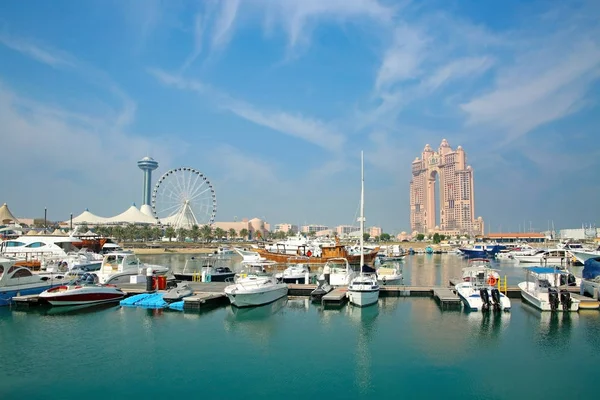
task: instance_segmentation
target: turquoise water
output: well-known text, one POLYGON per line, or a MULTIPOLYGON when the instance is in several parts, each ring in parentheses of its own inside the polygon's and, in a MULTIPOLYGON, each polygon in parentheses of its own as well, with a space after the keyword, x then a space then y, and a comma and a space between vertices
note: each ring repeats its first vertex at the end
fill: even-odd
MULTIPOLYGON (((375 396, 386 398, 476 398, 480 399, 551 398, 595 396, 599 391, 595 382, 600 344, 600 312, 592 311, 550 316, 514 299, 512 312, 494 315, 443 310, 430 298, 382 298, 377 306, 360 309, 348 305, 338 309, 323 309, 303 299, 285 299, 264 307, 240 310, 227 306, 200 313, 149 310, 108 306, 75 310, 56 308, 38 308, 24 311, 6 308, 0 309, 0 358, 3 368, 0 377, 0 399, 42 398, 63 399, 164 398, 178 396, 227 399, 242 398, 368 398, 375 396)), ((412 280, 426 282, 445 279, 445 270, 457 265, 438 267, 432 265, 404 265, 412 280)))

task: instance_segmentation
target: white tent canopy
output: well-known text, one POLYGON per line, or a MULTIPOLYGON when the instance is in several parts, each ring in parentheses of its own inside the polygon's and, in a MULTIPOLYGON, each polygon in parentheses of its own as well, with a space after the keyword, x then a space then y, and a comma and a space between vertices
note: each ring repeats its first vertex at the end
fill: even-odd
MULTIPOLYGON (((101 217, 94 214, 90 212, 87 208, 85 211, 76 217, 73 218, 73 224, 81 225, 84 224, 93 225, 106 223, 108 218, 101 217)), ((65 221, 68 223, 70 221, 65 221)))
POLYGON ((158 221, 154 218, 145 214, 135 207, 135 205, 133 205, 122 213, 114 217, 107 219, 104 223, 122 224, 120 223, 145 224, 156 224, 158 221))
POLYGON ((13 215, 8 208, 7 204, 5 202, 0 208, 0 224, 7 223, 11 223, 9 222, 15 223, 15 224, 19 222, 13 215))

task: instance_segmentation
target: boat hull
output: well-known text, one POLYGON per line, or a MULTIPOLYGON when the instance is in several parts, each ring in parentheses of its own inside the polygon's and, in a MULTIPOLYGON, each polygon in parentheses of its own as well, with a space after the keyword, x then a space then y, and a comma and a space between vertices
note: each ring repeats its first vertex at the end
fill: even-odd
MULTIPOLYGON (((232 281, 235 276, 234 272, 224 274, 210 274, 210 282, 223 282, 232 281)), ((198 273, 195 274, 179 273, 174 273, 175 280, 189 281, 193 281, 202 275, 198 273)))
MULTIPOLYGON (((310 257, 308 264, 324 264, 331 259, 340 258, 346 258, 349 264, 360 264, 360 255, 349 255, 344 246, 340 245, 339 246, 329 247, 323 247, 321 257, 310 257)), ((263 249, 258 248, 254 250, 262 257, 268 260, 283 264, 289 263, 300 264, 306 263, 307 261, 303 259, 291 260, 288 254, 276 253, 263 249)), ((364 255, 364 262, 368 264, 372 263, 376 257, 379 250, 377 247, 376 249, 364 255)))
POLYGON ((18 296, 32 295, 39 294, 55 286, 59 286, 61 283, 53 284, 46 284, 41 285, 33 285, 35 284, 25 285, 17 288, 13 287, 4 287, 0 288, 0 306, 7 306, 12 304, 12 298, 18 296))
POLYGON ((232 285, 225 288, 225 293, 233 306, 242 308, 243 307, 251 307, 263 305, 271 303, 287 295, 288 291, 287 285, 279 284, 274 287, 271 287, 267 290, 260 291, 256 290, 245 291, 239 290, 232 290, 236 285, 232 285))
POLYGON ((348 298, 351 304, 356 306, 363 307, 371 305, 377 303, 379 298, 379 289, 373 290, 360 290, 362 289, 357 290, 349 289, 347 293, 348 298))
MULTIPOLYGON (((548 299, 548 292, 543 292, 535 291, 535 284, 532 282, 522 282, 518 284, 518 285, 523 299, 535 307, 542 311, 552 311, 550 303, 548 299)), ((565 311, 578 311, 580 302, 578 299, 572 299, 572 303, 570 309, 565 311)), ((561 303, 559 306, 555 311, 564 311, 561 303)))
POLYGON ((62 291, 58 288, 51 289, 40 294, 40 298, 55 306, 88 305, 119 301, 125 297, 125 293, 116 288, 110 287, 101 287, 97 286, 89 287, 85 287, 70 289, 62 291))
MULTIPOLYGON (((469 283, 461 283, 463 284, 456 285, 455 289, 466 309, 472 311, 482 311, 484 303, 481 298, 480 293, 478 289, 474 289, 469 283)), ((511 308, 511 304, 510 299, 500 292, 500 309, 503 311, 509 311, 511 308)), ((492 295, 491 288, 485 288, 488 292, 489 298, 492 299, 492 295)))

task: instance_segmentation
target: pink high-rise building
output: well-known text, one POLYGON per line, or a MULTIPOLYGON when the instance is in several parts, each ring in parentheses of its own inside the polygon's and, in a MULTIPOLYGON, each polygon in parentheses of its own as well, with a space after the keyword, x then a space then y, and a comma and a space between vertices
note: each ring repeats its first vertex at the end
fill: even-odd
POLYGON ((454 151, 445 139, 443 139, 437 153, 427 144, 422 153, 421 158, 417 157, 412 164, 412 178, 410 184, 410 190, 411 228, 413 232, 426 233, 437 231, 450 231, 455 230, 472 235, 483 233, 484 225, 481 216, 475 220, 473 180, 473 171, 471 167, 466 165, 466 154, 460 145, 454 151), (436 203, 439 204, 439 224, 436 223, 436 203), (439 192, 436 197, 436 179, 439 179, 439 192))

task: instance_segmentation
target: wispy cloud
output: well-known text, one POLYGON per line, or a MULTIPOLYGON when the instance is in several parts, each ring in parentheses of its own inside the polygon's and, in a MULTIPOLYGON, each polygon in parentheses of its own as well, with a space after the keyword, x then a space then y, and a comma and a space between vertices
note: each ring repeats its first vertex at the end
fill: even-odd
POLYGON ((149 69, 149 72, 164 84, 181 89, 195 91, 202 95, 207 96, 217 102, 218 107, 225 109, 240 117, 256 124, 310 143, 333 152, 342 151, 345 140, 345 136, 328 124, 317 119, 305 116, 300 113, 291 113, 283 111, 262 110, 247 102, 232 97, 210 86, 195 80, 190 80, 170 74, 158 69, 149 69))
POLYGON ((74 65, 74 60, 65 53, 58 50, 44 47, 23 39, 0 34, 0 43, 7 47, 19 52, 40 62, 56 68, 73 67, 74 65))
POLYGON ((221 49, 227 44, 232 37, 236 18, 240 4, 240 0, 223 0, 219 2, 221 6, 214 23, 211 42, 213 49, 221 49))
POLYGON ((191 52, 184 62, 180 69, 180 73, 182 73, 191 66, 200 55, 202 51, 205 28, 206 22, 207 22, 205 17, 202 13, 198 13, 194 18, 193 37, 193 48, 191 52))

